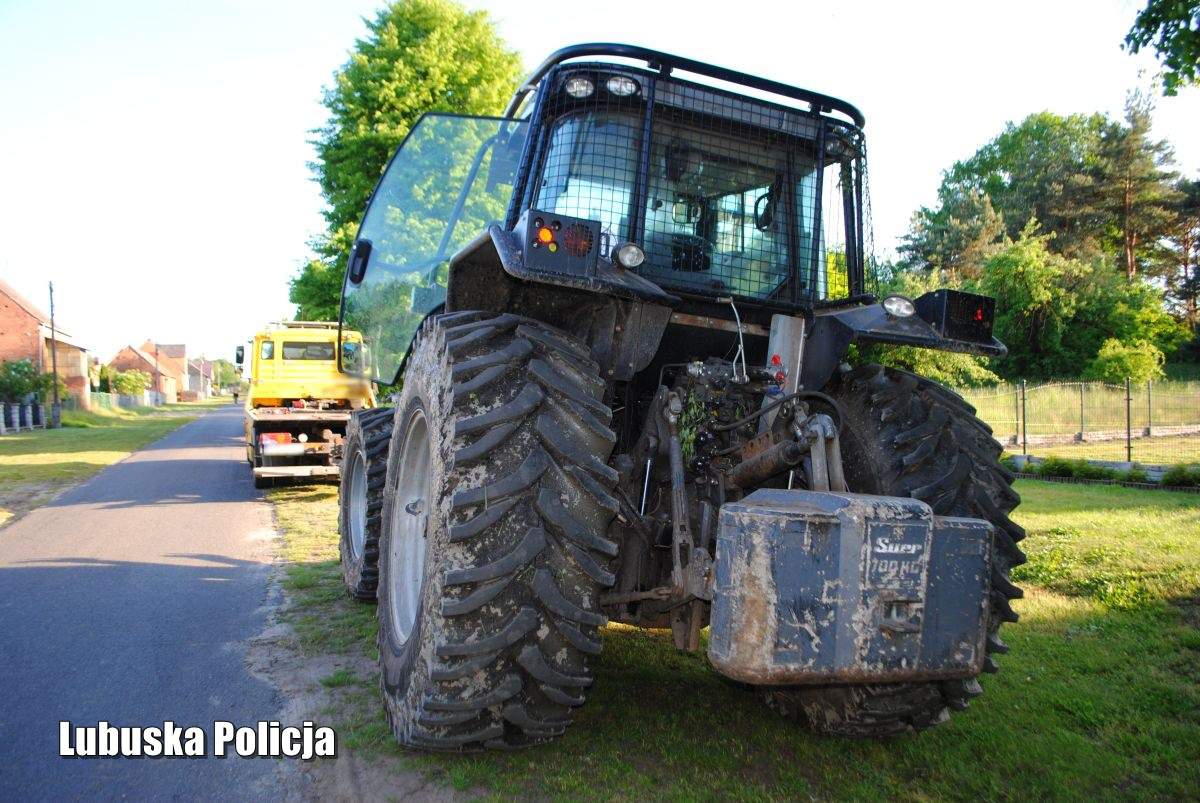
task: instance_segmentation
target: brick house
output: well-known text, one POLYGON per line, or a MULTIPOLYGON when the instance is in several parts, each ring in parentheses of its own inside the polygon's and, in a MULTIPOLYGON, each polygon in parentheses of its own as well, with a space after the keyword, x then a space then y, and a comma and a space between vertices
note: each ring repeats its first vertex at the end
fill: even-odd
POLYGON ((132 345, 124 346, 108 363, 110 367, 118 371, 140 370, 151 376, 151 389, 163 395, 167 403, 174 403, 178 400, 179 386, 177 373, 169 358, 165 358, 160 351, 156 358, 153 350, 154 344, 150 342, 151 352, 132 345))
POLYGON ((201 357, 188 361, 188 385, 187 392, 192 399, 204 399, 212 396, 212 380, 214 368, 213 362, 201 357))
POLYGON ((58 374, 66 386, 70 395, 77 400, 82 409, 90 408, 90 382, 87 349, 74 340, 72 336, 56 327, 52 341, 49 317, 0 278, 0 361, 30 359, 41 373, 50 373, 56 356, 58 374), (56 353, 52 354, 54 341, 58 341, 56 353))
POLYGON ((188 362, 186 344, 167 344, 157 343, 148 339, 139 347, 142 351, 156 359, 161 373, 172 378, 174 382, 177 395, 181 395, 189 389, 188 362))

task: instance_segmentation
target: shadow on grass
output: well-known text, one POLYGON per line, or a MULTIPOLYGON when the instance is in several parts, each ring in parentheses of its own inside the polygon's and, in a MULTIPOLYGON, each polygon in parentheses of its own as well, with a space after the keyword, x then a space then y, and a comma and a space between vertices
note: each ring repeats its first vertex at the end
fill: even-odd
POLYGON ((1127 795, 1169 798, 1186 797, 1200 787, 1200 635, 1162 605, 1117 612, 1092 601, 1035 591, 1020 606, 1025 621, 1005 629, 1013 654, 1003 657, 1001 674, 983 678, 985 695, 937 730, 882 742, 853 742, 815 737, 780 719, 761 704, 755 691, 717 676, 702 656, 677 652, 666 633, 613 625, 603 630, 604 653, 593 662, 596 681, 568 734, 552 744, 520 752, 446 756, 405 753, 395 746, 384 717, 373 672, 376 627, 374 607, 346 599, 333 561, 292 566, 288 581, 296 604, 289 615, 307 651, 355 655, 368 670, 327 679, 337 701, 327 712, 347 748, 369 755, 399 755, 462 791, 484 789, 499 797, 641 799, 939 798, 1027 799, 1127 795))
MULTIPOLYGON (((341 744, 360 755, 395 755, 460 790, 484 791, 495 798, 638 799, 981 799, 1188 798, 1200 787, 1200 634, 1174 609, 1153 593, 1115 608, 1093 594, 1076 596, 1031 588, 1017 606, 1023 620, 1004 629, 1012 654, 1000 657, 1001 673, 981 678, 985 694, 939 729, 883 742, 845 741, 815 737, 780 719, 760 703, 756 692, 716 675, 703 656, 678 653, 667 634, 612 625, 602 631, 605 650, 593 663, 596 681, 572 728, 557 742, 517 753, 486 753, 461 756, 405 753, 395 746, 382 710, 374 668, 376 627, 375 608, 346 598, 336 560, 336 492, 326 489, 295 489, 273 494, 291 562, 287 580, 292 603, 289 613, 304 651, 351 656, 360 672, 341 671, 325 680, 334 701, 325 714, 338 729, 341 744)), ((1195 594, 1197 589, 1184 582, 1174 593, 1195 594)), ((1041 507, 1053 500, 1029 494, 1041 507)), ((1136 555, 1137 542, 1121 546, 1136 555)))

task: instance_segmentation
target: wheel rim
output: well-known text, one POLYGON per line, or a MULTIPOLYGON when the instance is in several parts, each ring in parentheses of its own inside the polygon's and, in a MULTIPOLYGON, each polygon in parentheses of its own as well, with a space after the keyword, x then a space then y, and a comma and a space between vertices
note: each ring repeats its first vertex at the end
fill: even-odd
POLYGON ((361 452, 356 452, 349 467, 348 487, 349 501, 348 522, 352 555, 359 559, 364 553, 367 511, 367 486, 365 464, 361 452))
POLYGON ((388 574, 388 585, 392 625, 399 644, 405 644, 410 637, 416 622, 424 573, 426 546, 425 532, 428 519, 429 457, 429 431, 424 412, 416 409, 408 421, 398 464, 399 474, 392 514, 388 574))

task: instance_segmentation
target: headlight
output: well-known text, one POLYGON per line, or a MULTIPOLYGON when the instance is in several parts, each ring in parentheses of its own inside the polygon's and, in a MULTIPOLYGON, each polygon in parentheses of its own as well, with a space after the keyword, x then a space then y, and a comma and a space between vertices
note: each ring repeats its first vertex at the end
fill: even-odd
POLYGON ((612 76, 607 80, 606 85, 607 90, 612 94, 619 97, 627 97, 635 94, 639 91, 639 86, 637 82, 630 78, 625 76, 612 76))
POLYGON ((911 317, 915 312, 915 307, 912 301, 904 296, 896 295, 890 295, 881 302, 882 306, 887 314, 893 317, 900 318, 911 317))
POLYGON ((563 88, 565 93, 574 98, 579 99, 586 98, 593 94, 594 90, 594 83, 589 78, 582 76, 576 76, 568 78, 564 83, 563 88))
POLYGON ((622 266, 628 269, 632 269, 639 266, 644 262, 645 256, 644 252, 637 244, 630 242, 618 245, 614 250, 616 261, 622 266))

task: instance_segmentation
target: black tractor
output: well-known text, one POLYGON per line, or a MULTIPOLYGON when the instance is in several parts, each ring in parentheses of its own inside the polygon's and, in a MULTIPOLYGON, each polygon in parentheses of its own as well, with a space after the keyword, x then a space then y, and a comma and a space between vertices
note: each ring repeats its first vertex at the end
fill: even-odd
POLYGON ((405 746, 445 750, 525 746, 560 736, 585 698, 606 621, 671 630, 679 650, 705 650, 715 671, 760 690, 767 704, 821 734, 877 738, 938 724, 980 692, 979 673, 996 671, 1000 623, 1016 621, 1009 570, 1023 561, 1020 529, 1008 516, 1019 501, 990 430, 957 394, 919 375, 858 361, 856 344, 895 344, 986 355, 1006 352, 992 335, 993 299, 945 289, 914 299, 872 295, 862 113, 845 101, 710 65, 625 44, 590 44, 557 51, 518 89, 502 119, 428 113, 415 124, 387 167, 367 208, 347 269, 340 326, 362 334, 366 347, 346 372, 364 371, 380 385, 400 385, 391 411, 358 413, 347 434, 341 504, 342 562, 350 594, 378 601, 381 686, 394 735, 405 746))

